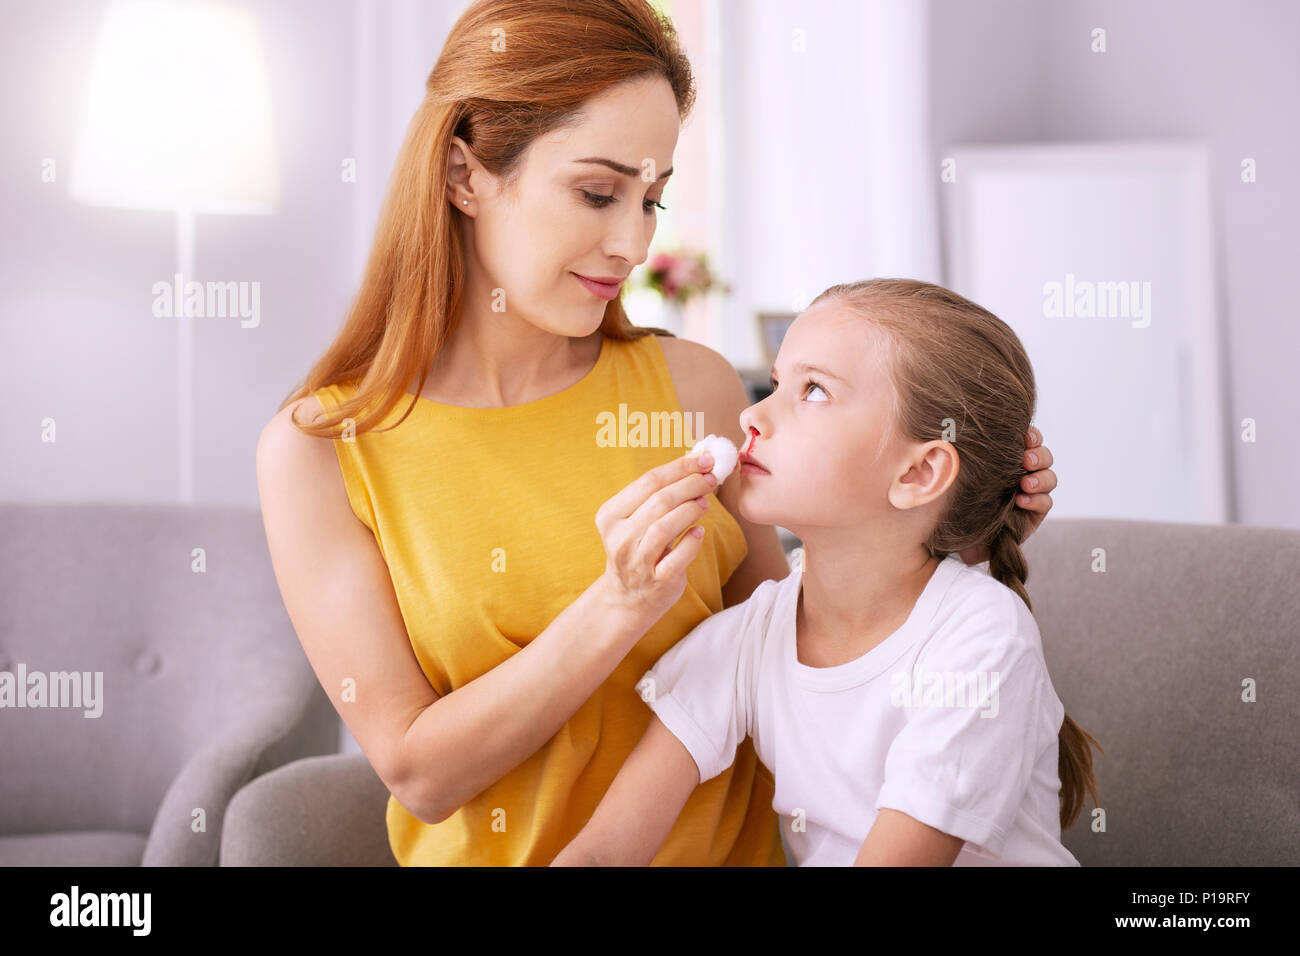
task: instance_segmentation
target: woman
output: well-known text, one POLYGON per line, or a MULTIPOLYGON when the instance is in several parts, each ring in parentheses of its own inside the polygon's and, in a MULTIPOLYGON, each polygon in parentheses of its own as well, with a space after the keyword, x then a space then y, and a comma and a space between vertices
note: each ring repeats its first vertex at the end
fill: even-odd
MULTIPOLYGON (((746 599, 760 582, 790 573, 777 535, 735 517, 738 476, 714 489, 710 458, 686 459, 680 442, 599 442, 597 421, 625 410, 663 421, 678 413, 740 443, 739 414, 750 402, 734 368, 709 348, 629 323, 618 298, 619 282, 647 255, 679 130, 694 101, 693 79, 672 27, 643 0, 479 0, 454 25, 403 144, 362 285, 341 333, 262 433, 257 462, 262 507, 277 580, 305 652, 342 718, 392 795, 386 811, 390 845, 400 864, 546 864, 580 831, 652 716, 633 682, 703 618, 746 599), (704 537, 682 533, 699 521, 704 537)), ((656 858, 656 864, 784 865, 771 778, 746 740, 729 769, 695 790, 656 858)), ((1041 521, 1056 481, 1049 453, 1033 435, 1024 506, 1041 521)))

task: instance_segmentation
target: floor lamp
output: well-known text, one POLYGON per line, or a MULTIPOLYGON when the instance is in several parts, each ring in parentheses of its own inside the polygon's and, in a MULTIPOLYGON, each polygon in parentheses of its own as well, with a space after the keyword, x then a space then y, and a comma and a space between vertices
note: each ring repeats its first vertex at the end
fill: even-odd
MULTIPOLYGON (((209 0, 113 0, 106 9, 91 64, 86 101, 72 162, 69 192, 74 199, 95 206, 173 212, 176 225, 176 267, 183 286, 194 279, 195 222, 197 214, 264 214, 272 212, 278 199, 275 150, 265 69, 257 22, 248 10, 209 0)), ((176 351, 179 499, 187 504, 194 501, 193 321, 182 294, 172 305, 177 328, 176 351)), ((147 309, 153 298, 144 294, 161 276, 142 284, 141 301, 147 309)))

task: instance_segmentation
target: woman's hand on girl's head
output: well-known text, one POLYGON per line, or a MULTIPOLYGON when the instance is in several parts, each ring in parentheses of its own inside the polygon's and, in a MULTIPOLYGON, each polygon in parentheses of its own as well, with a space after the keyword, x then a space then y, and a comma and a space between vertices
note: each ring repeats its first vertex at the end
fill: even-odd
MULTIPOLYGON (((1041 433, 1032 425, 1025 441, 1026 447, 1024 464, 1027 474, 1021 480, 1021 490, 1016 496, 1017 506, 1030 513, 1030 522, 1026 537, 1039 527, 1053 504, 1050 493, 1057 485, 1057 476, 1049 467, 1054 461, 1050 451, 1042 442, 1041 433)), ((965 563, 972 565, 989 560, 989 552, 986 545, 977 545, 958 552, 965 563)))
POLYGON ((1017 495, 1017 505, 1030 513, 1030 526, 1026 536, 1036 530, 1052 507, 1051 491, 1057 486, 1057 476, 1049 467, 1054 461, 1050 451, 1042 442, 1041 433, 1032 426, 1026 438, 1025 468, 1028 473, 1021 481, 1022 493, 1017 495))

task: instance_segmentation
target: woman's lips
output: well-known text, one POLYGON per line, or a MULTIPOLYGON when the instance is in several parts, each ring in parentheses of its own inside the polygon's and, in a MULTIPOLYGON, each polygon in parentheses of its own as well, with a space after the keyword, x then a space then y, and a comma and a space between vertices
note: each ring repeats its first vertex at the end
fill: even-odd
POLYGON ((618 296, 621 286, 621 280, 612 282, 603 282, 574 273, 572 273, 585 288, 597 297, 607 300, 612 300, 618 296))

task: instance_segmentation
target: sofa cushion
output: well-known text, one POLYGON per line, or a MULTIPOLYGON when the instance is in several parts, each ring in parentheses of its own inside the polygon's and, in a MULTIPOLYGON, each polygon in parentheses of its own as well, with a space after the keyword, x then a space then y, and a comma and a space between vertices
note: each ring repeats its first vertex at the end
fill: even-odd
POLYGON ((97 831, 74 831, 6 836, 0 837, 0 867, 37 867, 42 866, 81 867, 136 866, 140 865, 147 839, 144 835, 130 832, 101 830, 97 831))

